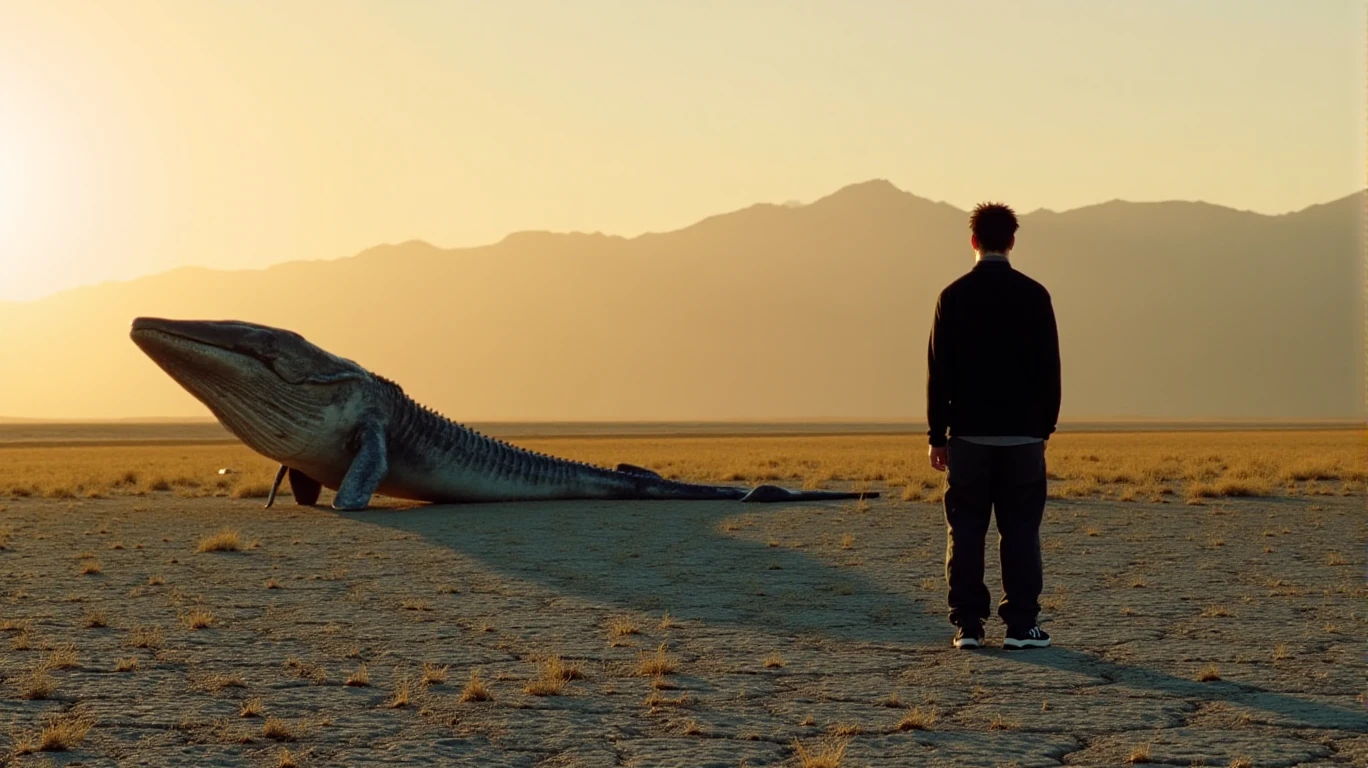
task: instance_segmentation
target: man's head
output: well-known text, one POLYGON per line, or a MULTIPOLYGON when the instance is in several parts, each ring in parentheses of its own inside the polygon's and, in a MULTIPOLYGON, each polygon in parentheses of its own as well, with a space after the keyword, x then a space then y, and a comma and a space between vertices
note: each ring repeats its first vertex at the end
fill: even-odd
POLYGON ((1007 253, 1014 246, 1014 235, 1018 227, 1016 215, 1009 206, 999 203, 981 203, 973 211, 970 218, 971 244, 975 251, 982 253, 1007 253))

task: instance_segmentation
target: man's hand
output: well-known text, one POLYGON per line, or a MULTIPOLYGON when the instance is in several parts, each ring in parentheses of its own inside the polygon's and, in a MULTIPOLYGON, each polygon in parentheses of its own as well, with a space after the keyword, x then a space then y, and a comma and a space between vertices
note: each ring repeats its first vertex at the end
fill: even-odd
POLYGON ((929 451, 930 463, 933 469, 940 472, 946 471, 948 466, 948 447, 942 446, 930 446, 929 451))

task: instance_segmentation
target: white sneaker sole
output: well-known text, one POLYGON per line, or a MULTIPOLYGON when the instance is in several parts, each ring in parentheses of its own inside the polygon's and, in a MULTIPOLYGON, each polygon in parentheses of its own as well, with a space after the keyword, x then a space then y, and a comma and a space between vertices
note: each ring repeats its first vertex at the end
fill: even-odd
POLYGON ((1019 640, 1015 639, 1004 639, 1003 645, 1004 649, 1015 649, 1042 648, 1050 646, 1050 640, 1023 639, 1019 640))
POLYGON ((953 644, 956 649, 975 649, 979 648, 983 645, 979 640, 972 638, 967 638, 960 640, 956 640, 953 644))

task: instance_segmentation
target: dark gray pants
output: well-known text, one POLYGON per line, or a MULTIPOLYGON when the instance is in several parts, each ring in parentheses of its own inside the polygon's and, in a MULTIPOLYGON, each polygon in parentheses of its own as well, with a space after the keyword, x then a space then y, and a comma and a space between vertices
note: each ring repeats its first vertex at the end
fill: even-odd
POLYGON ((1010 628, 1034 626, 1040 609, 1038 601, 1044 583, 1039 534, 1046 498, 1045 448, 1043 443, 1004 447, 974 444, 961 439, 952 439, 949 444, 948 488, 944 498, 947 527, 946 571, 950 623, 963 627, 983 623, 990 615, 990 594, 984 582, 984 546, 991 516, 995 518, 998 531, 1003 593, 997 613, 1010 628))

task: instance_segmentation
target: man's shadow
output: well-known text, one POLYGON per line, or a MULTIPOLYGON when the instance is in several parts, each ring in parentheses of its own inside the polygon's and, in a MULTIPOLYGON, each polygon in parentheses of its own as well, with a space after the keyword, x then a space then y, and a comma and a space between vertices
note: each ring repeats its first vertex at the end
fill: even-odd
MULTIPOLYGON (((642 611, 668 611, 672 616, 781 634, 803 634, 868 643, 905 646, 909 651, 947 647, 950 628, 941 610, 939 592, 934 606, 911 599, 911 587, 894 576, 877 583, 856 567, 821 561, 792 546, 795 540, 813 541, 799 528, 775 543, 746 530, 744 518, 776 513, 775 507, 741 506, 734 502, 616 502, 580 501, 414 507, 338 514, 344 518, 415 534, 430 543, 476 560, 503 575, 535 583, 565 594, 642 611)), ((1249 685, 1224 681, 1201 683, 1143 667, 1112 662, 1086 652, 1057 647, 1014 652, 988 651, 995 658, 1187 699, 1223 701, 1269 712, 1281 723, 1368 732, 1368 721, 1361 708, 1339 707, 1249 685)))

